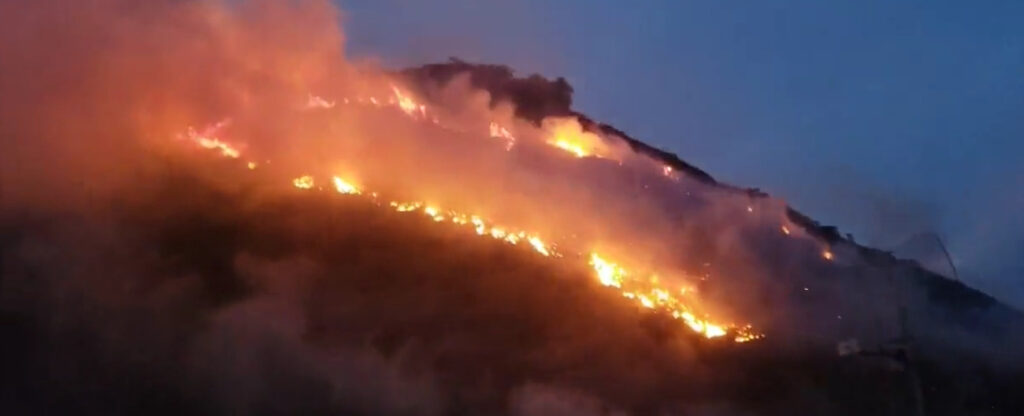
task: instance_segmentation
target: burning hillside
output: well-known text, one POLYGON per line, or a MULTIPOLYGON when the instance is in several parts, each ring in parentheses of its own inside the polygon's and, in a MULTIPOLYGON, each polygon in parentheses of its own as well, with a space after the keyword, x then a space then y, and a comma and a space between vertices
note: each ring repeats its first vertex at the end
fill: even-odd
POLYGON ((763 192, 724 185, 693 166, 574 111, 569 83, 536 76, 518 78, 507 68, 454 61, 395 72, 346 59, 335 7, 323 0, 233 2, 104 0, 0 5, 0 91, 0 163, 0 297, 5 375, 0 403, 6 414, 75 411, 113 413, 567 414, 792 414, 795 408, 815 414, 902 411, 923 402, 902 391, 911 343, 915 373, 925 380, 928 410, 1013 409, 1019 399, 1003 391, 1021 381, 1019 342, 1020 315, 987 296, 880 252, 851 243, 763 192), (836 344, 888 358, 904 370, 892 371, 868 358, 835 356, 836 344), (967 387, 956 381, 965 374, 977 378, 967 387))

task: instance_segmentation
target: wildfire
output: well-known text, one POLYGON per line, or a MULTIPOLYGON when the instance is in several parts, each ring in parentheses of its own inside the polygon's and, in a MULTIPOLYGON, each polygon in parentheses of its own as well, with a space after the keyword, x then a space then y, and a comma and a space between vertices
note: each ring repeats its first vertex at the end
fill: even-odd
POLYGON ((489 125, 489 134, 491 138, 505 139, 506 143, 506 151, 511 150, 514 146, 516 142, 516 138, 512 135, 510 131, 496 123, 492 121, 489 125))
MULTIPOLYGON (((622 267, 604 258, 596 253, 591 253, 589 263, 594 269, 601 284, 618 289, 624 297, 635 301, 641 306, 649 309, 664 310, 674 318, 682 321, 692 330, 707 338, 715 338, 727 335, 731 331, 735 334, 733 340, 737 342, 746 342, 763 337, 754 331, 750 325, 739 327, 732 325, 716 324, 704 319, 699 318, 682 300, 672 295, 670 291, 661 286, 660 281, 655 275, 646 279, 635 276, 622 267)), ((678 290, 681 295, 685 295, 693 290, 683 287, 678 290)))
POLYGON ((834 254, 829 250, 827 249, 822 252, 822 257, 827 260, 832 261, 834 258, 834 254))
POLYGON ((550 118, 543 121, 543 128, 548 131, 548 144, 568 152, 578 157, 605 157, 603 151, 606 147, 602 138, 593 133, 584 131, 580 125, 578 120, 574 118, 550 118))
MULTIPOLYGON (((594 157, 603 158, 607 157, 604 153, 607 147, 602 138, 594 133, 584 131, 576 118, 553 118, 544 120, 545 128, 548 132, 547 144, 563 150, 579 158, 588 157, 594 157)), ((416 120, 428 120, 435 124, 441 124, 436 116, 429 118, 427 106, 417 102, 409 95, 394 85, 390 85, 391 93, 385 105, 374 96, 369 97, 369 102, 378 108, 387 105, 396 107, 409 117, 416 120)), ((508 129, 492 121, 488 128, 489 137, 506 141, 505 148, 508 152, 516 145, 517 139, 508 129)), ((318 97, 311 95, 306 108, 330 108, 334 106, 334 102, 328 102, 318 97)), ((665 166, 663 173, 673 179, 677 179, 674 175, 671 167, 665 166)), ((358 97, 355 102, 362 103, 366 101, 362 97, 358 97)), ((342 102, 347 104, 352 101, 346 97, 342 102)))
POLYGON ((565 150, 573 154, 578 157, 584 157, 590 155, 581 145, 577 144, 571 142, 566 139, 557 139, 550 143, 554 146, 561 149, 565 150))
MULTIPOLYGON (((749 326, 715 323, 701 317, 681 299, 694 291, 691 287, 682 286, 677 289, 678 297, 654 275, 646 277, 632 273, 625 268, 595 252, 590 252, 588 264, 593 268, 598 282, 604 286, 616 289, 623 297, 634 301, 643 308, 662 311, 681 321, 692 330, 707 338, 716 338, 732 333, 734 342, 745 342, 762 337, 749 326)), ((534 233, 497 225, 477 215, 446 209, 419 201, 389 201, 388 206, 398 213, 409 213, 419 211, 436 223, 448 223, 471 228, 476 235, 486 236, 514 246, 525 241, 533 252, 546 257, 563 257, 553 245, 534 233)), ((347 181, 337 176, 332 177, 336 191, 343 194, 360 195, 362 191, 347 181)), ((306 175, 293 179, 293 185, 300 189, 311 189, 315 181, 311 176, 306 175)), ((371 193, 375 199, 377 194, 371 193)))
POLYGON ((537 235, 521 230, 510 231, 503 227, 494 225, 479 216, 451 210, 444 210, 436 206, 417 201, 411 202, 390 201, 389 206, 396 211, 402 213, 412 212, 422 209, 423 214, 429 217, 435 222, 442 223, 448 220, 453 224, 460 226, 471 226, 476 235, 489 236, 496 240, 500 240, 516 246, 520 241, 527 241, 534 251, 544 256, 558 256, 552 245, 546 242, 537 235))
POLYGON ((597 274, 599 280, 603 285, 618 288, 622 288, 622 282, 626 274, 625 270, 613 263, 607 261, 595 253, 591 253, 589 264, 593 267, 597 274))
POLYGON ((747 342, 759 339, 765 338, 764 334, 757 333, 752 331, 753 328, 749 325, 747 325, 735 336, 734 341, 740 343, 747 342))
MULTIPOLYGON (((396 86, 390 84, 391 95, 387 97, 386 104, 373 95, 368 98, 358 97, 353 100, 347 97, 342 97, 342 103, 347 105, 353 102, 360 104, 364 104, 368 102, 376 107, 381 107, 388 106, 395 107, 409 117, 415 120, 427 120, 435 124, 441 124, 436 116, 428 118, 428 109, 426 105, 417 102, 411 96, 404 92, 396 86)), ((335 103, 332 101, 328 102, 312 95, 306 108, 333 108, 335 103)))
POLYGON ((547 245, 539 238, 535 236, 530 236, 526 239, 534 249, 536 251, 541 254, 545 256, 550 256, 550 252, 547 248, 547 245))
POLYGON ((331 178, 337 192, 344 194, 349 194, 358 195, 362 192, 356 187, 348 182, 345 181, 337 176, 331 178))
POLYGON ((426 117, 426 107, 416 102, 410 97, 402 93, 400 89, 393 85, 391 87, 393 94, 393 99, 395 99, 399 108, 408 115, 412 117, 426 117))
POLYGON ((422 207, 422 203, 402 203, 391 201, 390 206, 399 212, 408 212, 416 210, 422 207))
POLYGON ((312 176, 309 175, 306 175, 293 179, 293 184, 296 188, 303 189, 311 189, 314 185, 314 180, 312 176))
MULTIPOLYGON (((586 258, 600 284, 615 290, 623 297, 635 302, 640 307, 665 313, 706 338, 716 338, 731 335, 734 342, 745 342, 763 337, 748 326, 713 322, 693 308, 695 290, 689 286, 670 287, 655 275, 637 274, 593 251, 587 254, 573 253, 586 258)), ((408 201, 390 200, 386 206, 399 213, 420 212, 436 223, 468 228, 476 235, 490 238, 512 245, 522 244, 533 252, 546 257, 564 257, 557 246, 531 231, 496 224, 479 215, 448 209, 421 201, 408 201)), ((603 157, 600 151, 606 148, 600 136, 583 131, 576 119, 561 119, 544 126, 550 135, 547 143, 579 157, 603 157)), ((216 137, 217 132, 226 125, 225 121, 198 132, 190 128, 185 136, 201 147, 218 150, 225 157, 238 158, 242 153, 216 137)), ((369 102, 376 106, 394 105, 408 116, 418 120, 427 120, 427 109, 392 84, 392 96, 384 103, 371 95, 369 102)), ((361 196, 366 191, 340 176, 332 176, 331 181, 335 191, 341 194, 361 196)), ((516 138, 507 129, 492 121, 489 126, 490 137, 505 140, 508 151, 516 144, 516 138)), ((329 109, 334 107, 334 102, 310 94, 306 108, 329 109)), ((312 175, 304 175, 291 180, 295 188, 306 190, 314 188, 316 181, 312 175)), ((672 168, 664 165, 662 174, 675 180, 672 168)), ((377 192, 369 192, 367 196, 380 206, 377 192)), ((257 165, 249 161, 248 167, 253 170, 257 165)), ((825 257, 831 261, 831 252, 826 251, 825 257)), ((354 100, 361 103, 366 101, 361 97, 354 100)), ((343 98, 344 103, 352 102, 347 98, 343 98)), ((783 231, 788 234, 789 230, 783 226, 783 231)), ((748 206, 747 210, 752 212, 753 208, 748 206)))
POLYGON ((237 148, 219 139, 216 134, 225 127, 230 124, 230 120, 224 120, 213 125, 207 127, 201 131, 197 131, 191 127, 188 128, 184 137, 202 148, 210 149, 219 151, 222 155, 231 158, 239 158, 241 153, 237 148))

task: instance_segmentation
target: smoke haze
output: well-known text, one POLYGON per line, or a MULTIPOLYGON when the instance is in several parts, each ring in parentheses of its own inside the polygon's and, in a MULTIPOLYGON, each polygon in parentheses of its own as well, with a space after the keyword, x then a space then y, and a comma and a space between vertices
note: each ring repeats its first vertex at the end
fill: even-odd
MULTIPOLYGON (((524 106, 474 85, 469 74, 433 83, 386 71, 372 62, 346 60, 339 11, 328 1, 71 1, 0 3, 0 218, 2 357, 0 408, 6 414, 62 413, 421 414, 790 414, 795 407, 817 414, 856 414, 881 408, 910 408, 906 397, 887 393, 903 376, 874 365, 858 365, 834 358, 834 341, 855 335, 867 343, 892 338, 897 305, 912 309, 930 367, 938 381, 991 370, 966 397, 1004 409, 1019 405, 1000 391, 1019 377, 1017 314, 977 292, 951 303, 926 289, 936 278, 910 264, 875 262, 849 241, 826 241, 792 222, 784 202, 675 172, 613 133, 593 129, 572 114, 553 114, 536 123, 521 116, 524 106), (734 344, 730 335, 709 339, 668 315, 651 311, 595 278, 586 256, 597 251, 660 283, 697 287, 685 300, 702 316, 764 332, 763 341, 734 344), (332 192, 332 175, 388 197, 449 207, 542 236, 555 255, 477 235, 424 215, 403 215, 372 199, 332 192), (309 190, 296 189, 291 180, 310 175, 309 190), (848 398, 849 382, 863 394, 848 398)), ((932 406, 963 410, 977 404, 955 395, 932 406)))

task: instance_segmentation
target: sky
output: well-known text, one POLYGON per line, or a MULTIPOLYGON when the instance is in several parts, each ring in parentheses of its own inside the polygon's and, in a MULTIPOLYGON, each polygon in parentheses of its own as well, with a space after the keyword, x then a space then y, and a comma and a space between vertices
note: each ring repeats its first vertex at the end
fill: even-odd
POLYGON ((403 67, 458 57, 467 61, 506 64, 524 75, 563 76, 576 88, 574 108, 666 150, 732 184, 763 189, 818 220, 852 234, 858 242, 901 252, 910 236, 931 231, 944 238, 964 281, 1021 308, 1024 302, 1024 102, 1024 2, 890 1, 790 1, 737 3, 716 1, 609 1, 337 0, 342 9, 349 56, 376 59, 388 67, 403 67))

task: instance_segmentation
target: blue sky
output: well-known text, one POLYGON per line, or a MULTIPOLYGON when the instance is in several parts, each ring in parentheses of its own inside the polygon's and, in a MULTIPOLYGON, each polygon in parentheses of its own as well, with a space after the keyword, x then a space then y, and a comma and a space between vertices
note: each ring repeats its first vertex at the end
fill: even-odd
POLYGON ((576 88, 575 108, 674 153, 727 182, 764 189, 824 223, 835 224, 861 241, 888 249, 916 232, 935 231, 945 238, 967 282, 1020 306, 1024 305, 1024 106, 1024 2, 894 1, 790 1, 738 3, 717 1, 605 1, 341 0, 349 56, 376 57, 394 67, 446 60, 450 55, 473 61, 507 64, 524 74, 534 72, 567 78, 576 88))

